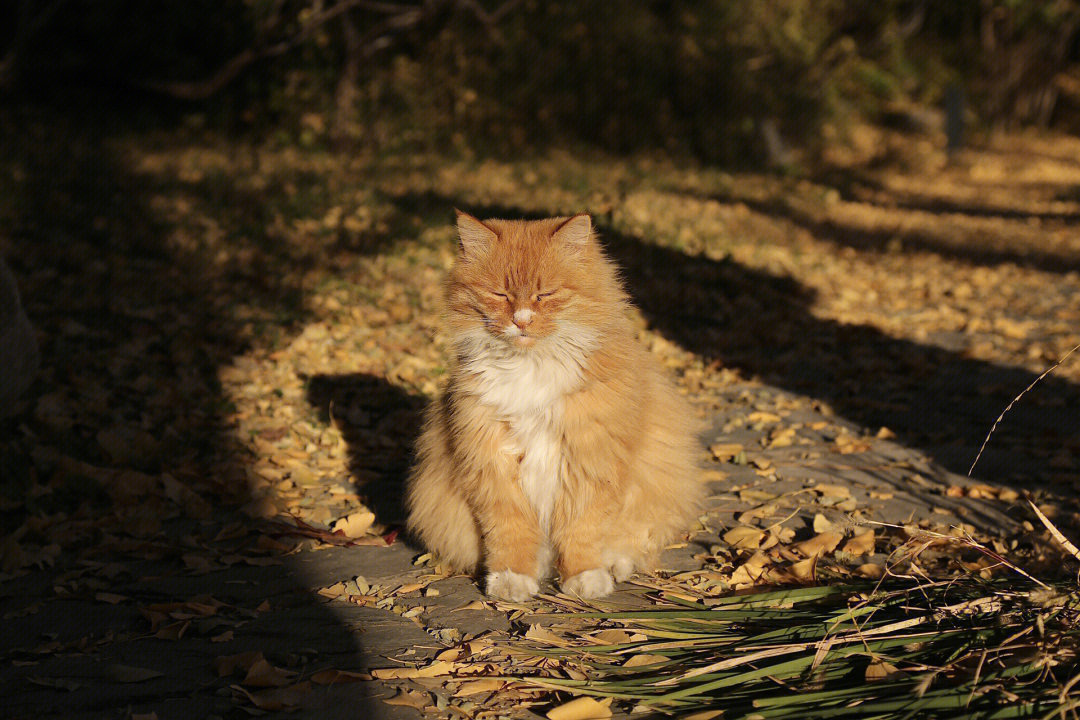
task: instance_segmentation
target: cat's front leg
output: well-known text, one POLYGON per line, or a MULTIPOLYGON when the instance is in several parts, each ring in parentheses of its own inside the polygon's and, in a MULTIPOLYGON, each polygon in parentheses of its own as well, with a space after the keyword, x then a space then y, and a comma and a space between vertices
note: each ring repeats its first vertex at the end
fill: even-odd
POLYGON ((480 514, 483 534, 486 574, 485 589, 488 595, 516 602, 527 600, 538 592, 540 571, 538 558, 542 537, 535 515, 525 501, 524 497, 514 483, 506 489, 509 496, 493 500, 480 514))
POLYGON ((558 556, 557 565, 561 579, 560 586, 564 593, 584 598, 595 598, 610 594, 615 588, 615 579, 603 558, 601 547, 606 533, 602 527, 602 515, 597 507, 590 507, 580 516, 568 522, 557 522, 553 528, 553 538, 558 556))
POLYGON ((536 578, 507 569, 488 573, 485 582, 485 593, 490 596, 514 602, 521 602, 532 598, 540 589, 536 578))

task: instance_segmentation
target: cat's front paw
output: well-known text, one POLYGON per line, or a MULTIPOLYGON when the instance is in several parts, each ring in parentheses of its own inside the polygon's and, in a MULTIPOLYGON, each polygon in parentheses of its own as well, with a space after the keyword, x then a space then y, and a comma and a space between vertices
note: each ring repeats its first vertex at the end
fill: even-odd
POLYGON ((624 555, 619 555, 614 558, 610 567, 611 574, 613 575, 615 582, 624 582, 634 574, 636 568, 633 559, 624 555))
POLYGON ((487 595, 515 602, 519 602, 527 600, 537 593, 539 588, 538 581, 534 578, 508 569, 488 573, 485 585, 487 595))
POLYGON ((582 598, 593 598, 600 597, 610 594, 614 589, 614 580, 610 572, 604 568, 597 568, 584 571, 573 576, 562 582, 561 587, 564 593, 582 598))

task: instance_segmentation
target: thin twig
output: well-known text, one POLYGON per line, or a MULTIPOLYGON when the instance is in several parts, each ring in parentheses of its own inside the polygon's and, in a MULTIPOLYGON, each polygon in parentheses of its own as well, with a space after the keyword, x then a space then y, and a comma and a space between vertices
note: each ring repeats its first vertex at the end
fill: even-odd
POLYGON ((970 477, 985 448, 996 429, 1004 417, 1019 400, 1037 384, 1058 367, 1074 352, 1080 348, 1080 344, 1077 344, 1056 362, 1039 376, 1009 403, 995 421, 986 436, 966 476, 970 477))

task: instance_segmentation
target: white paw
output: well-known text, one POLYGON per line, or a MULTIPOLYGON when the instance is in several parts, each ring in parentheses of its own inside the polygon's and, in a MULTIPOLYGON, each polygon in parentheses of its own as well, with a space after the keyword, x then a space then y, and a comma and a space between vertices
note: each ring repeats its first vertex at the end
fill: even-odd
POLYGON ((614 580, 610 572, 606 569, 597 568, 584 571, 565 580, 561 585, 562 591, 569 595, 575 595, 581 598, 593 598, 600 597, 610 594, 614 589, 614 580))
POLYGON ((623 582, 629 578, 635 571, 635 562, 630 558, 623 555, 616 556, 611 565, 611 572, 616 582, 623 582))
POLYGON ((507 569, 488 573, 485 585, 487 595, 515 602, 525 601, 537 593, 539 588, 537 580, 532 577, 512 571, 507 569))

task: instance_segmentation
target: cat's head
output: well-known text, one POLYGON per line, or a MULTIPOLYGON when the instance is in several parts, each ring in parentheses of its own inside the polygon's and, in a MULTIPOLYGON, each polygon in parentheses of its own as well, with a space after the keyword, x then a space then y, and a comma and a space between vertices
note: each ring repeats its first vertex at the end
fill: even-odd
POLYGON ((612 265, 603 255, 594 236, 590 217, 585 214, 532 221, 479 219, 458 210, 457 223, 459 238, 458 256, 448 283, 448 305, 451 328, 460 334, 494 342, 521 351, 562 343, 579 344, 594 340, 604 327, 622 317, 627 301, 612 265))

